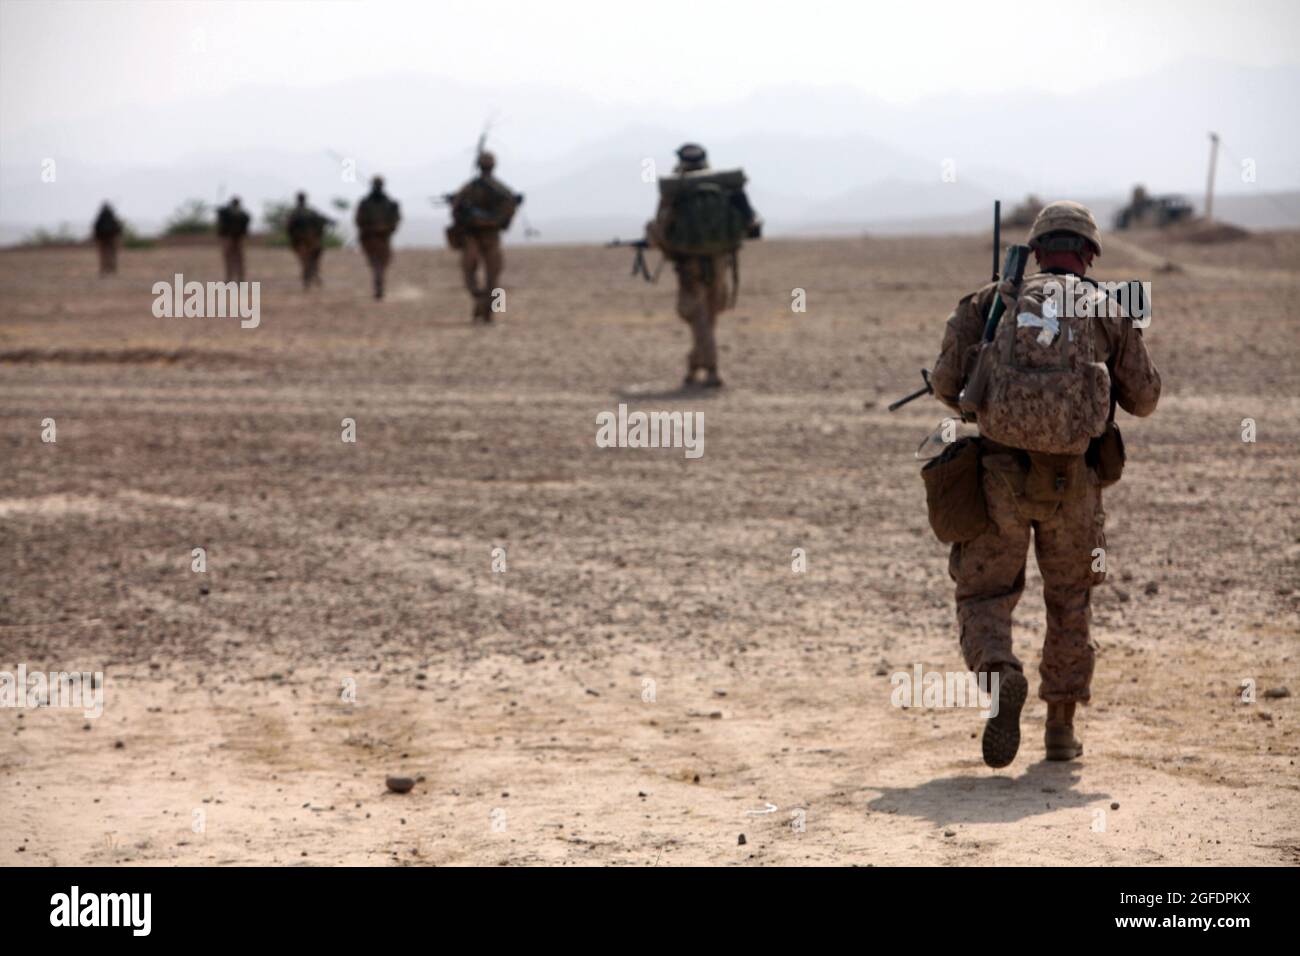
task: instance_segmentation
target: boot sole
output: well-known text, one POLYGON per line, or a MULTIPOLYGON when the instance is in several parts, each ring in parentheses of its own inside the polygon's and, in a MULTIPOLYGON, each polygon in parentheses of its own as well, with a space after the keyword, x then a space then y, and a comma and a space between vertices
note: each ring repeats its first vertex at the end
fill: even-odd
POLYGON ((987 720, 982 739, 982 750, 984 762, 992 768, 1001 768, 1011 764, 1018 752, 1020 741, 1020 715, 1028 695, 1028 682, 1022 673, 1012 671, 1000 676, 998 694, 998 713, 987 720))

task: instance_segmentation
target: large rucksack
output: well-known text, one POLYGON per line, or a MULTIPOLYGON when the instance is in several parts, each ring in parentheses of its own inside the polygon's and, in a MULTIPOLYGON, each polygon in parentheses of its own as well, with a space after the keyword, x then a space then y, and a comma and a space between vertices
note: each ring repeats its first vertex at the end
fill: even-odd
POLYGON ((669 204, 671 213, 662 236, 666 251, 672 254, 710 256, 734 252, 740 247, 750 225, 739 196, 746 181, 741 170, 721 171, 701 170, 660 178, 659 185, 661 198, 669 204))
POLYGON ((1022 450, 1055 454, 1083 454, 1091 440, 1105 430, 1110 408, 1111 380, 1106 364, 1095 360, 1093 317, 1101 314, 1095 290, 1078 288, 1082 280, 1070 275, 1041 274, 1024 279, 1014 306, 1003 313, 990 348, 987 391, 976 415, 981 434, 1003 444, 1022 450), (1084 295, 1095 305, 1091 313, 1071 316, 1070 311, 1086 312, 1069 307, 1084 295))

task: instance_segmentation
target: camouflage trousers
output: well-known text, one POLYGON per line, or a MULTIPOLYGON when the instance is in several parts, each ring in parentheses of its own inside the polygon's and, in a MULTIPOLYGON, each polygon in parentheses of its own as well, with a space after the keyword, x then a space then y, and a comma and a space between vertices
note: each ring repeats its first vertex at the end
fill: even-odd
POLYGON ((688 375, 700 368, 716 372, 718 361, 715 334, 717 316, 731 305, 727 270, 730 264, 728 256, 678 258, 674 263, 679 285, 677 308, 679 316, 691 327, 692 347, 688 357, 688 375))
POLYGON ((1050 702, 1088 702, 1096 652, 1089 636, 1091 588, 1104 579, 1104 513, 1098 481, 1091 468, 1080 469, 1086 479, 1078 493, 1062 501, 1045 504, 1029 502, 1012 488, 1018 481, 1023 490, 1023 469, 1018 477, 1012 455, 989 455, 984 458, 983 483, 990 525, 979 537, 952 546, 948 570, 955 583, 961 649, 968 667, 977 673, 999 664, 1023 670, 1012 648, 1012 615, 1024 589, 1028 546, 1032 537, 1043 582, 1047 621, 1040 667, 1040 698, 1050 702), (1102 547, 1101 560, 1093 552, 1102 547))
POLYGON ((117 273, 117 254, 118 244, 116 238, 106 240, 95 240, 98 250, 100 275, 117 273))
POLYGON ((504 267, 499 231, 494 229, 466 230, 461 251, 461 263, 465 284, 474 301, 473 318, 489 319, 493 293, 499 286, 500 276, 504 267), (483 268, 484 281, 482 286, 477 283, 480 263, 483 268))
POLYGON ((359 241, 372 272, 376 295, 382 292, 384 276, 391 259, 391 232, 362 232, 359 237, 359 241))
POLYGON ((228 237, 222 237, 222 252, 225 269, 226 281, 243 281, 245 272, 244 257, 244 237, 228 237))
POLYGON ((318 236, 308 236, 294 240, 292 246, 301 266, 304 289, 312 284, 321 285, 320 262, 323 251, 323 239, 318 236))

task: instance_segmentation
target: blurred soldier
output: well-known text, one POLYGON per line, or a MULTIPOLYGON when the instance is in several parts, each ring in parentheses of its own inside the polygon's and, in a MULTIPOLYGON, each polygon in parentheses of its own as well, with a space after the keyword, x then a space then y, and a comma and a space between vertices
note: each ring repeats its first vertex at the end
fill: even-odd
POLYGON ((400 221, 399 205, 384 193, 382 177, 377 176, 372 179, 371 192, 358 204, 355 219, 361 245, 373 273, 374 298, 379 299, 383 297, 384 274, 391 258, 391 238, 400 221))
POLYGON ((109 202, 104 201, 93 224, 93 235, 98 249, 100 273, 101 276, 115 273, 117 268, 117 247, 124 229, 124 224, 116 215, 109 202))
POLYGON ((472 321, 492 322, 492 300, 499 283, 504 264, 499 234, 508 228, 518 207, 523 201, 524 196, 515 193, 493 175, 496 157, 489 151, 480 151, 477 158, 479 175, 467 183, 456 193, 446 197, 452 208, 453 224, 447 231, 449 245, 461 251, 461 262, 465 284, 473 299, 472 321), (483 284, 477 282, 480 262, 483 267, 483 284))
POLYGON ((306 193, 298 192, 295 203, 286 220, 286 229, 290 243, 302 266, 303 289, 309 288, 311 284, 321 285, 320 271, 320 261, 323 250, 325 231, 330 220, 306 204, 306 193))
POLYGON ((760 238, 761 225, 744 192, 744 174, 738 171, 710 174, 706 151, 699 144, 686 143, 677 150, 676 176, 660 180, 660 200, 655 219, 647 224, 646 239, 661 250, 674 264, 679 286, 677 313, 691 327, 692 343, 684 385, 695 385, 697 370, 705 373, 705 387, 721 387, 714 331, 718 315, 735 304, 738 287, 738 254, 743 238, 760 238))
POLYGON ((217 231, 221 241, 226 281, 244 281, 245 274, 244 251, 244 244, 250 224, 250 215, 243 209, 239 197, 234 196, 227 205, 217 208, 217 231))
POLYGON ((992 767, 1008 765, 1019 746, 1019 717, 1029 686, 1012 648, 1012 613, 1024 589, 1027 549, 1032 537, 1044 587, 1047 622, 1040 668, 1040 697, 1047 702, 1046 755, 1048 760, 1071 760, 1083 753, 1073 728, 1076 704, 1089 702, 1095 652, 1089 636, 1091 588, 1105 578, 1105 540, 1101 489, 1118 480, 1123 463, 1123 444, 1113 418, 1116 405, 1135 416, 1153 413, 1161 391, 1161 378, 1148 353, 1141 332, 1092 281, 1083 277, 1102 248, 1098 227, 1087 207, 1068 200, 1045 205, 1031 227, 1028 241, 1039 268, 1016 289, 1009 282, 991 283, 961 300, 949 319, 931 382, 936 396, 954 410, 976 362, 987 314, 996 294, 1007 304, 989 357, 1008 370, 1002 382, 1029 383, 1018 390, 990 388, 979 413, 978 470, 971 470, 974 491, 982 491, 989 521, 982 533, 952 546, 948 570, 955 583, 961 649, 971 671, 999 675, 999 712, 985 723, 983 758, 992 767), (1070 445, 1047 448, 1031 431, 1042 421, 1041 434, 1056 430, 1076 436, 1070 445), (1028 422, 1020 447, 998 442, 990 433, 1006 436, 1007 422, 1028 422), (1057 301, 1075 302, 1070 311, 1060 311, 1057 301), (1062 447, 1085 449, 1058 454, 1062 447))

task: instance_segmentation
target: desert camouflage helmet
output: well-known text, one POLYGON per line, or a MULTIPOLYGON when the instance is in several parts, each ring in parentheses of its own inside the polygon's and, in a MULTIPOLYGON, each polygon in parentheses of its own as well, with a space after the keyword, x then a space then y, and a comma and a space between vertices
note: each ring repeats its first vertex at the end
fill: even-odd
POLYGON ((479 153, 477 157, 477 164, 480 169, 486 172, 492 170, 495 166, 496 161, 493 153, 485 150, 479 153))
MULTIPOLYGON (((1102 250, 1099 230, 1092 214, 1086 206, 1070 200, 1059 200, 1047 204, 1037 215, 1030 229, 1028 244, 1031 248, 1049 250, 1054 243, 1043 243, 1043 237, 1056 233, 1067 233, 1085 240, 1093 247, 1095 254, 1099 256, 1102 250)), ((1056 248, 1066 248, 1062 244, 1056 248)))

